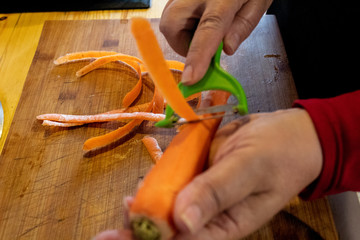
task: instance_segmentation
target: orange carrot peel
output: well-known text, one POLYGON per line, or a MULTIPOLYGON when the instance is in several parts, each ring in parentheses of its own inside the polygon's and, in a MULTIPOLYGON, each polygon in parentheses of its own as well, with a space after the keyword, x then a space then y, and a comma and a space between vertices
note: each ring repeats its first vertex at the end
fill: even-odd
POLYGON ((142 141, 144 145, 149 153, 154 163, 157 163, 159 159, 160 159, 163 154, 163 153, 156 139, 152 137, 148 136, 146 136, 142 138, 142 141))
MULTIPOLYGON (((144 121, 158 121, 162 119, 165 105, 164 98, 155 83, 154 94, 152 101, 142 104, 131 106, 141 93, 143 83, 142 79, 142 75, 148 73, 148 69, 142 60, 134 56, 119 53, 112 51, 84 51, 82 52, 76 52, 67 54, 56 59, 54 63, 58 65, 80 61, 91 60, 91 62, 76 72, 76 76, 80 77, 110 62, 119 62, 125 64, 137 74, 138 80, 134 86, 124 97, 122 103, 123 108, 93 115, 77 115, 55 114, 48 114, 40 115, 36 118, 43 121, 43 126, 70 127, 74 127, 94 122, 117 121, 127 119, 133 119, 118 129, 104 135, 88 139, 84 144, 83 149, 87 151, 96 148, 103 147, 113 142, 131 132, 133 128, 139 125, 144 121)), ((173 71, 183 72, 184 66, 182 62, 171 60, 164 60, 167 67, 168 72, 173 71)), ((188 117, 192 115, 187 112, 188 117)), ((187 98, 187 101, 192 100, 187 98)), ((200 96, 194 96, 198 98, 200 96)), ((180 104, 183 108, 185 107, 180 104)))
POLYGON ((75 62, 81 60, 88 60, 105 56, 114 55, 119 53, 112 51, 82 51, 84 52, 80 52, 70 53, 65 55, 58 58, 54 61, 54 64, 58 65, 67 63, 71 62, 75 62))
POLYGON ((145 66, 153 80, 155 85, 160 90, 161 94, 167 101, 167 102, 174 110, 178 115, 190 121, 199 119, 199 118, 187 102, 178 88, 173 76, 167 65, 166 61, 149 22, 145 19, 141 18, 132 18, 131 30, 137 44, 138 50, 141 56, 145 66))
POLYGON ((86 115, 78 115, 56 114, 45 114, 37 116, 37 120, 47 120, 65 123, 86 123, 105 122, 119 120, 137 119, 157 122, 165 118, 165 114, 157 114, 149 112, 136 112, 130 113, 125 112, 121 113, 110 113, 106 114, 86 115))

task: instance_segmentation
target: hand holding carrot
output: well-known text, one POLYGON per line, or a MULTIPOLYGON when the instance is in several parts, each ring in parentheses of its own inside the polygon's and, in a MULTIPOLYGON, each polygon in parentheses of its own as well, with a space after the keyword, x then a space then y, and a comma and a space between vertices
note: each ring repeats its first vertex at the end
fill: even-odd
POLYGON ((186 56, 185 68, 182 81, 185 84, 194 84, 202 78, 208 68, 211 58, 215 53, 221 41, 224 40, 224 49, 225 53, 230 55, 234 53, 242 41, 248 37, 272 2, 272 0, 199 0, 195 1, 191 0, 170 0, 165 7, 161 18, 160 29, 173 49, 181 55, 186 56))
MULTIPOLYGON (((269 113, 253 114, 230 123, 218 131, 213 141, 210 155, 211 167, 197 177, 180 192, 176 200, 174 212, 174 221, 180 233, 174 238, 177 240, 205 239, 210 240, 239 239, 258 229, 280 210, 295 196, 320 175, 322 164, 322 154, 320 144, 313 123, 306 111, 301 109, 291 109, 269 113)), ((126 230, 113 230, 98 235, 97 240, 131 240, 131 234, 126 230)))
POLYGON ((312 122, 306 111, 301 109, 291 109, 272 113, 253 114, 233 122, 219 130, 213 141, 210 159, 213 163, 212 167, 197 177, 180 192, 176 200, 174 212, 174 219, 177 227, 182 233, 175 238, 188 240, 197 239, 219 240, 224 239, 239 239, 251 233, 260 227, 279 211, 295 196, 316 178, 320 173, 322 166, 322 151, 312 122))

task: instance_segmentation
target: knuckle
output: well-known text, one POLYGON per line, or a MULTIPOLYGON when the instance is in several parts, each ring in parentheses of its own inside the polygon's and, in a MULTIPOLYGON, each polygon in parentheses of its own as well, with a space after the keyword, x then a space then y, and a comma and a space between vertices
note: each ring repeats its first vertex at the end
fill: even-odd
POLYGON ((204 200, 204 204, 201 206, 206 209, 211 209, 216 213, 220 211, 221 211, 221 199, 220 195, 218 191, 209 181, 205 179, 200 177, 196 177, 193 182, 193 183, 199 191, 198 193, 200 198, 204 200))
POLYGON ((210 13, 208 14, 203 16, 200 22, 199 21, 198 30, 201 31, 205 31, 212 30, 223 31, 224 21, 220 14, 214 13, 210 13))
POLYGON ((245 17, 241 15, 237 15, 236 14, 235 19, 238 24, 239 22, 238 27, 240 27, 245 30, 245 31, 248 36, 251 32, 255 27, 255 26, 250 20, 245 17))

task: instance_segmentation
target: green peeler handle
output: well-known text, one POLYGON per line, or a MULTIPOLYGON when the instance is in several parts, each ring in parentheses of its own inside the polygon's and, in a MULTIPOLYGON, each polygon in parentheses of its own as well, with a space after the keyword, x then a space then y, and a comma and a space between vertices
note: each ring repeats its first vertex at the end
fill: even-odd
MULTIPOLYGON (((179 83, 178 86, 180 90, 185 98, 197 93, 204 91, 211 90, 223 90, 229 92, 235 96, 238 101, 238 105, 233 109, 243 115, 248 113, 247 101, 245 93, 240 83, 231 75, 220 67, 220 60, 221 54, 223 47, 223 43, 221 43, 216 52, 204 77, 198 82, 194 84, 189 86, 179 83)), ((155 126, 160 127, 173 127, 173 123, 177 121, 177 117, 173 116, 174 112, 172 108, 168 104, 165 111, 166 116, 165 119, 155 124, 155 126)))

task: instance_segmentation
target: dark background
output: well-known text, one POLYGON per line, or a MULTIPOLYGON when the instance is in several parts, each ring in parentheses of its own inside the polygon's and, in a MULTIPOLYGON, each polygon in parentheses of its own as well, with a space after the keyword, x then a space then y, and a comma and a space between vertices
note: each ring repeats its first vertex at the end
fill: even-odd
POLYGON ((122 9, 134 9, 149 8, 151 0, 46 0, 48 1, 40 0, 3 0, 0 6, 0 13, 23 12, 30 12, 53 11, 78 11, 99 10, 122 9))

